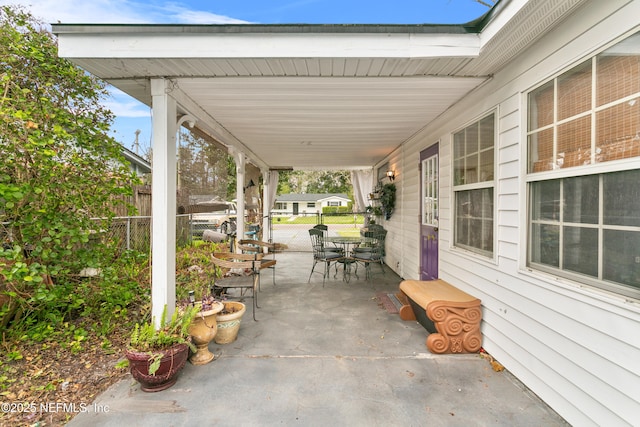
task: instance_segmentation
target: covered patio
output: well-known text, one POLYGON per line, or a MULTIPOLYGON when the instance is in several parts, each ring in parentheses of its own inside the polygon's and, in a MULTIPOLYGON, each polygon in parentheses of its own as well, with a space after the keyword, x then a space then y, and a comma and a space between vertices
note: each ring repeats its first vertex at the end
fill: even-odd
MULTIPOLYGON (((166 304, 170 313, 175 303, 175 291, 176 135, 182 125, 214 144, 226 148, 236 161, 238 212, 244 212, 248 166, 262 174, 263 228, 267 230, 267 217, 275 199, 278 171, 294 169, 351 170, 359 174, 354 196, 361 212, 366 206, 366 195, 374 189, 385 166, 394 171, 400 199, 416 189, 417 181, 412 175, 417 159, 397 155, 409 141, 460 101, 491 81, 494 73, 519 53, 521 48, 558 24, 560 16, 569 15, 582 1, 576 0, 540 5, 535 2, 500 1, 486 15, 466 24, 380 25, 376 24, 342 25, 156 25, 52 24, 53 31, 59 38, 59 54, 150 107, 153 124, 153 217, 152 312, 158 320, 166 304)), ((404 277, 415 277, 420 268, 416 254, 405 256, 407 235, 418 225, 403 218, 390 229, 398 256, 388 266, 404 277)), ((238 221, 237 236, 244 236, 245 223, 238 221)), ((399 201, 399 211, 413 200, 399 201)))
MULTIPOLYGON (((482 301, 482 346, 564 418, 574 425, 635 425, 640 406, 639 381, 640 267, 637 183, 640 130, 638 70, 640 0, 501 0, 486 17, 464 25, 150 25, 53 24, 61 55, 149 106, 153 119, 153 240, 152 303, 155 316, 175 303, 176 129, 186 125, 212 143, 226 147, 236 160, 238 212, 242 212, 248 169, 260 171, 266 218, 280 169, 350 169, 373 185, 391 169, 397 202, 392 218, 384 219, 387 268, 397 274, 388 285, 395 289, 400 278, 423 280, 437 277, 482 301), (589 191, 570 190, 572 183, 585 181, 589 191), (563 216, 568 205, 577 219, 563 216)), ((466 388, 451 386, 446 397, 432 388, 449 385, 462 365, 479 359, 423 356, 425 332, 390 317, 384 352, 373 357, 380 343, 379 311, 362 311, 376 294, 369 284, 335 282, 323 290, 305 283, 308 270, 277 268, 301 276, 273 289, 263 286, 261 321, 246 326, 245 334, 233 348, 248 350, 217 362, 253 362, 240 374, 230 367, 214 374, 224 386, 212 386, 190 367, 185 376, 207 389, 227 386, 242 377, 242 393, 290 388, 267 396, 283 405, 262 416, 288 416, 295 407, 311 425, 317 413, 350 421, 355 419, 321 403, 290 399, 320 390, 337 397, 332 408, 350 408, 362 417, 362 407, 380 409, 387 400, 398 404, 385 412, 405 424, 420 424, 428 414, 448 412, 432 424, 457 424, 462 410, 445 411, 466 388), (316 317, 286 325, 278 316, 290 311, 288 296, 310 312, 325 307, 316 317), (388 367, 341 376, 349 359, 371 366, 394 361, 388 367), (412 373, 411 386, 403 390, 394 363, 412 373), (420 396, 411 406, 424 416, 414 418, 399 404, 420 396), (415 333, 418 339, 387 341, 395 333, 415 333), (361 285, 366 291, 359 304, 350 304, 361 285), (294 382, 294 363, 308 363, 294 382), (279 340, 290 332, 298 338, 286 346, 279 340), (351 333, 347 326, 371 334, 367 339, 351 333), (368 397, 351 406, 344 404, 355 395, 368 397), (341 329, 342 339, 325 336, 325 332, 341 329), (416 346, 396 354, 405 345, 416 346)), ((476 402, 472 424, 497 424, 485 399, 519 406, 505 413, 509 425, 545 423, 513 418, 523 410, 512 388, 498 396, 478 386, 488 365, 481 360, 479 376, 464 375, 476 402)), ((234 399, 235 417, 251 417, 256 398, 234 399)), ((191 397, 189 384, 180 389, 200 408, 200 395, 191 397)))
POLYGON ((479 355, 432 355, 425 346, 426 330, 416 322, 405 322, 379 305, 376 296, 379 292, 394 293, 401 278, 388 269, 384 275, 376 274, 371 282, 352 279, 348 284, 332 275, 323 288, 321 275, 314 275, 310 283, 306 283, 312 262, 310 253, 287 252, 278 256, 277 285, 273 286, 267 272, 263 283, 256 323, 247 312, 243 320, 237 341, 226 345, 209 344, 217 359, 207 365, 195 366, 188 363, 173 387, 162 393, 143 393, 132 377, 117 383, 96 399, 90 411, 77 415, 68 426, 112 426, 205 425, 228 426, 252 425, 359 426, 392 425, 415 426, 564 426, 569 425, 507 371, 495 372, 488 361, 479 355))

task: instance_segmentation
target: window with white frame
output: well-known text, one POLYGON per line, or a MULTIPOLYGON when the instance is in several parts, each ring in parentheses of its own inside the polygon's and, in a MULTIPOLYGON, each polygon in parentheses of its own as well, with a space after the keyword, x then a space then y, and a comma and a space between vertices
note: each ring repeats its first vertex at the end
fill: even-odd
POLYGON ((492 257, 494 250, 494 188, 495 152, 494 148, 495 140, 495 113, 491 113, 478 121, 453 134, 453 162, 455 209, 454 245, 488 257, 492 257))
POLYGON ((636 298, 640 297, 640 117, 640 32, 630 37, 545 83, 528 94, 528 173, 527 177, 529 213, 527 266, 533 268, 636 298))
POLYGON ((314 202, 307 202, 307 208, 314 208, 316 207, 316 203, 314 202))

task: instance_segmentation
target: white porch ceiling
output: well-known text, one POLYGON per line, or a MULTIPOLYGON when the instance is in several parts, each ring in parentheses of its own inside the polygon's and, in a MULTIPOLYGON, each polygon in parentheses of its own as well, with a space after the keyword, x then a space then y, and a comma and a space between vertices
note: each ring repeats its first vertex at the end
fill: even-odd
POLYGON ((558 0, 514 1, 502 0, 481 33, 464 26, 258 26, 76 25, 54 24, 54 31, 59 37, 60 55, 150 106, 150 78, 161 77, 171 80, 181 112, 195 116, 200 130, 222 144, 245 151, 250 161, 262 167, 309 169, 355 169, 375 166, 404 142, 475 88, 499 71, 501 67, 587 0, 558 0))
POLYGON ((483 80, 474 78, 401 77, 393 78, 349 77, 324 77, 250 78, 236 78, 179 80, 179 88, 192 98, 239 140, 251 148, 254 154, 271 167, 322 168, 364 168, 372 166, 483 80))

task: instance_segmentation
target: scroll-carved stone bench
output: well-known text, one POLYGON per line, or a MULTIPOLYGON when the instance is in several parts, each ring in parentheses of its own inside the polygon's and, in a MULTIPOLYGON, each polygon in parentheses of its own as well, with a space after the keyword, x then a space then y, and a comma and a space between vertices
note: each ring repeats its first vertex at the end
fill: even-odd
POLYGON ((429 281, 407 280, 401 282, 399 299, 403 304, 399 312, 401 319, 406 320, 417 320, 430 332, 426 341, 427 348, 433 353, 473 353, 480 350, 482 343, 482 336, 480 330, 481 314, 481 301, 440 279, 429 281))

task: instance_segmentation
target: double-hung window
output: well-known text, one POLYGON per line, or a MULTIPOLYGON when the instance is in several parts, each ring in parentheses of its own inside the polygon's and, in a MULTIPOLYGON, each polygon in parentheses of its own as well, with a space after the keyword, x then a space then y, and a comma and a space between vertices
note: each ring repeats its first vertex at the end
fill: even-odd
POLYGON ((492 257, 494 250, 494 194, 495 156, 494 152, 495 136, 495 112, 457 132, 453 136, 453 155, 454 169, 453 186, 455 201, 455 217, 454 240, 455 246, 475 252, 488 257, 492 257))
POLYGON ((632 36, 545 83, 528 94, 527 174, 528 188, 528 267, 638 298, 640 294, 640 162, 640 32, 632 36))

